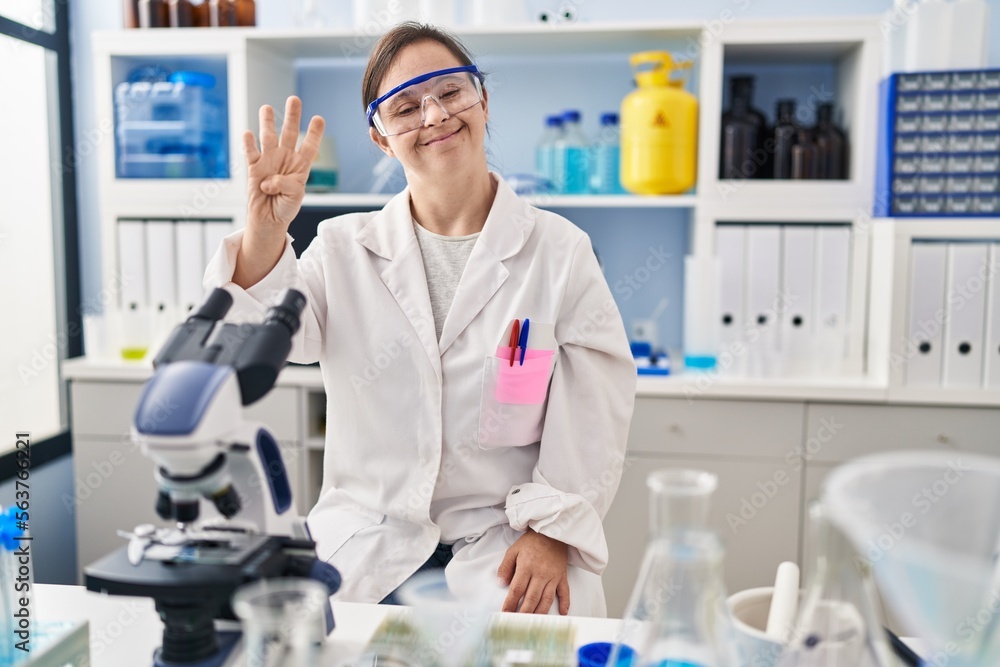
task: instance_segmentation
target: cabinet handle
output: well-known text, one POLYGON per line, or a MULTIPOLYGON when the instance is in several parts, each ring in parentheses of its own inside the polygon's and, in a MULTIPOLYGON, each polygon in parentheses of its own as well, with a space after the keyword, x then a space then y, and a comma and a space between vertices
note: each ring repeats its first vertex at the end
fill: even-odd
POLYGON ((938 443, 951 446, 952 444, 951 438, 947 434, 943 433, 939 433, 937 437, 938 443))
POLYGON ((673 434, 680 434, 682 430, 680 426, 675 422, 670 422, 668 425, 668 431, 673 434))

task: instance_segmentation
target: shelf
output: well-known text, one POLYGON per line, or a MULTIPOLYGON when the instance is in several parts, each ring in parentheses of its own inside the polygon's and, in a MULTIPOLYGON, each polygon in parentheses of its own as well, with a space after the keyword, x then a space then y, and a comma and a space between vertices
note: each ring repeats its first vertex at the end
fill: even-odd
MULTIPOLYGON (((538 195, 522 197, 534 206, 545 209, 560 208, 694 208, 697 204, 697 194, 667 196, 611 195, 538 195)), ((381 208, 395 195, 389 194, 338 193, 307 193, 302 202, 303 207, 322 208, 381 208)))
MULTIPOLYGON (((863 377, 789 378, 718 377, 714 379, 712 375, 693 373, 682 373, 677 375, 655 377, 639 376, 636 393, 637 397, 666 397, 693 400, 735 399, 739 400, 830 401, 866 403, 886 403, 887 388, 863 377)), ((944 396, 942 403, 953 403, 944 396)))
POLYGON ((888 393, 888 400, 893 403, 904 403, 928 405, 957 404, 970 407, 983 407, 996 408, 1000 407, 1000 389, 917 388, 909 387, 891 388, 888 393))

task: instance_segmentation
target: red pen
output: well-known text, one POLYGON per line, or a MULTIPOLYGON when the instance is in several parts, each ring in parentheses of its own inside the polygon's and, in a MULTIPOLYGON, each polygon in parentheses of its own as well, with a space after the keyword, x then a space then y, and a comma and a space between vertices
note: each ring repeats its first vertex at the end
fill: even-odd
POLYGON ((515 353, 518 345, 520 324, 518 318, 513 321, 509 344, 511 349, 509 362, 510 366, 513 366, 515 358, 515 353))

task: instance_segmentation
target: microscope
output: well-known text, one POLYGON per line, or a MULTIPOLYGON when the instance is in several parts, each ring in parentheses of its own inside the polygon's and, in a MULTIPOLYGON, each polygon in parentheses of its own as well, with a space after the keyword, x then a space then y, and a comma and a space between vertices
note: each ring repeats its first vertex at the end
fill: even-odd
MULTIPOLYGON (((259 324, 222 323, 233 299, 225 290, 215 289, 195 313, 175 328, 153 362, 155 373, 145 385, 134 414, 131 435, 144 453, 155 461, 156 513, 175 526, 162 528, 146 523, 123 535, 130 542, 84 569, 87 590, 117 595, 151 597, 164 624, 162 645, 153 655, 155 667, 186 665, 213 667, 227 664, 240 633, 216 631, 216 619, 235 620, 230 600, 239 586, 263 579, 306 576, 324 584, 331 595, 340 587, 340 573, 318 557, 304 520, 294 512, 288 475, 275 439, 263 425, 244 421, 242 408, 262 398, 272 387, 287 358, 307 299, 296 290, 287 290, 259 324), (210 503, 220 517, 199 521, 202 503, 210 503)), ((327 634, 334 626, 328 599, 325 610, 327 634)))

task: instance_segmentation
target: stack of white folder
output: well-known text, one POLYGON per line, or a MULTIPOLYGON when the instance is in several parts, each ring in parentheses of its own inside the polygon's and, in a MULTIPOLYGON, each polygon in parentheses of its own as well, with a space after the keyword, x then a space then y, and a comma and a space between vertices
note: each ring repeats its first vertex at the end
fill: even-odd
POLYGON ((830 376, 841 372, 846 354, 850 303, 851 229, 849 225, 771 224, 721 224, 717 226, 716 246, 721 265, 720 310, 718 319, 721 330, 720 367, 735 374, 759 377, 788 376, 830 376))
POLYGON ((906 365, 906 385, 920 387, 979 388, 1000 388, 1000 241, 957 242, 915 240, 911 246, 908 321, 908 338, 903 349, 906 365))

